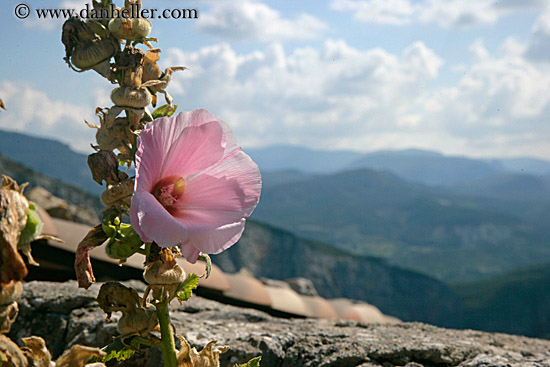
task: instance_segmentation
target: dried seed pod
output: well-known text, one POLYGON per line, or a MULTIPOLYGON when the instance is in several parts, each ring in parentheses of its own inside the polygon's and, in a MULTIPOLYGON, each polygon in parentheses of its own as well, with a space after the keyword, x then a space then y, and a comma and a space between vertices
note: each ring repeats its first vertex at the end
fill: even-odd
POLYGON ((157 61, 160 59, 159 54, 161 50, 157 48, 148 50, 146 54, 144 59, 143 70, 143 75, 142 77, 143 81, 157 80, 161 77, 162 73, 161 68, 157 65, 157 61))
POLYGON ((124 86, 131 86, 135 88, 139 88, 142 84, 143 64, 144 66, 145 53, 141 49, 134 47, 126 47, 121 53, 117 63, 117 68, 123 72, 123 76, 122 80, 120 84, 124 86))
POLYGON ((127 179, 122 181, 117 184, 113 185, 109 185, 107 189, 101 194, 101 200, 105 206, 117 205, 122 205, 130 208, 130 203, 134 188, 134 181, 128 177, 127 179))
POLYGON ((159 259, 148 264, 144 272, 143 276, 146 282, 151 285, 164 285, 179 284, 185 280, 185 272, 177 263, 174 258, 171 248, 161 248, 160 253, 160 259, 159 259))
POLYGON ((97 299, 100 306, 110 319, 111 312, 121 311, 123 314, 119 320, 117 327, 121 334, 127 334, 138 333, 142 335, 146 335, 156 327, 158 320, 155 311, 143 309, 140 305, 140 299, 136 290, 125 286, 117 282, 106 282, 101 287, 97 299))
POLYGON ((89 167, 92 173, 93 180, 102 185, 103 181, 105 181, 107 185, 115 185, 121 181, 120 173, 118 168, 119 164, 117 157, 112 151, 105 150, 101 150, 97 152, 90 154, 87 161, 89 167))
POLYGON ((110 78, 110 58, 115 55, 119 47, 112 39, 106 38, 101 38, 88 24, 77 18, 70 18, 63 25, 62 41, 65 47, 66 55, 64 59, 72 69, 79 72, 91 69, 95 70, 106 78, 110 78))
POLYGON ((135 41, 143 39, 148 36, 151 32, 152 28, 152 23, 148 19, 142 18, 132 18, 128 19, 118 18, 114 18, 109 21, 108 27, 109 30, 116 38, 131 41, 135 41))
POLYGON ((141 334, 145 334, 151 331, 155 328, 158 323, 158 319, 155 311, 142 308, 138 308, 130 312, 123 312, 123 314, 119 320, 117 326, 118 331, 123 335, 128 334, 137 333, 141 334))
POLYGON ((146 306, 149 293, 152 292, 152 298, 155 300, 167 299, 170 301, 175 298, 178 286, 185 280, 186 273, 177 263, 172 252, 172 248, 160 248, 159 257, 147 264, 143 276, 145 280, 149 285, 146 290, 143 299, 144 306, 145 304, 146 306))
POLYGON ((128 107, 132 108, 139 109, 143 108, 149 105, 152 101, 152 97, 150 92, 145 88, 134 88, 130 86, 122 86, 114 89, 111 93, 111 99, 116 106, 124 107, 128 107))
POLYGON ((80 69, 85 70, 89 69, 105 61, 108 61, 114 54, 116 50, 112 42, 107 39, 98 39, 86 44, 84 44, 74 50, 71 56, 71 61, 74 66, 80 69))

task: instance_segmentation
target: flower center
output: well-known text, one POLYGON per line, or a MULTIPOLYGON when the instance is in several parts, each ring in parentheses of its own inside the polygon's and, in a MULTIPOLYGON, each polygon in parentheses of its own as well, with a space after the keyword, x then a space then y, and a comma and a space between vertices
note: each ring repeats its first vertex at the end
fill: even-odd
POLYGON ((169 176, 163 178, 157 182, 152 191, 153 196, 158 200, 165 209, 172 214, 176 210, 175 206, 174 206, 183 194, 185 189, 185 183, 184 179, 178 176, 169 176))

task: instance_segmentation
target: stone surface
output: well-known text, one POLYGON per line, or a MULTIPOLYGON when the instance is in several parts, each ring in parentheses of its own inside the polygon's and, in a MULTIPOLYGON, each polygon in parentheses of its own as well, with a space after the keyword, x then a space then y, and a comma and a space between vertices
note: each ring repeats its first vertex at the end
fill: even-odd
MULTIPOLYGON (((179 333, 200 350, 212 339, 232 348, 222 356, 222 366, 231 366, 261 354, 263 358, 261 365, 265 367, 292 367, 405 366, 410 367, 431 366, 498 367, 511 366, 550 367, 550 341, 503 334, 497 334, 468 330, 445 329, 420 323, 401 323, 393 325, 369 324, 337 320, 285 319, 276 318, 256 310, 238 308, 194 296, 190 301, 181 305, 174 301, 171 306, 173 323, 179 333)), ((22 336, 42 335, 55 358, 65 349, 75 344, 85 344, 91 346, 102 346, 108 343, 116 333, 117 314, 112 315, 113 322, 109 323, 95 301, 99 287, 95 285, 87 291, 78 289, 75 281, 63 283, 25 282, 25 289, 20 302, 20 315, 9 336, 20 345, 22 336)), ((159 352, 148 352, 122 365, 132 366, 161 367, 159 352)), ((146 288, 143 283, 135 281, 131 285, 141 291, 146 288)))

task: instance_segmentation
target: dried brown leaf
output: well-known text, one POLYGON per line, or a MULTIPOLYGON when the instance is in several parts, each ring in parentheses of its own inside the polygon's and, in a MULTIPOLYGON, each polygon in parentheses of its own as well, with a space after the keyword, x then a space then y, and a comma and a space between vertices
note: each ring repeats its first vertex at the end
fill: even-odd
POLYGON ((0 366, 17 367, 27 367, 28 363, 26 357, 16 344, 10 339, 6 336, 0 334, 0 366), (3 356, 6 360, 7 358, 7 362, 1 362, 3 356))
POLYGON ((24 188, 27 184, 19 186, 16 181, 5 175, 2 175, 2 187, 0 191, 0 283, 8 283, 13 280, 21 280, 27 275, 28 271, 22 257, 18 252, 17 247, 20 234, 26 224, 29 204, 27 200, 22 194, 24 188))
POLYGON ((92 366, 96 367, 101 366, 106 366, 102 363, 97 363, 86 365, 85 363, 89 358, 93 356, 102 357, 106 355, 106 353, 100 349, 96 348, 79 345, 72 346, 72 348, 61 355, 56 362, 56 367, 77 367, 92 366))
POLYGON ((203 350, 199 353, 195 348, 191 348, 188 342, 183 337, 179 336, 177 337, 181 340, 182 347, 177 356, 177 367, 220 367, 219 355, 227 351, 230 348, 226 346, 220 346, 214 347, 217 341, 214 340, 208 343, 203 350))
POLYGON ((89 231, 82 241, 78 245, 75 257, 75 270, 79 286, 79 287, 87 289, 96 281, 93 273, 89 253, 93 249, 101 245, 106 241, 108 237, 103 230, 101 224, 98 224, 89 231))
POLYGON ((25 344, 25 347, 21 348, 27 359, 33 367, 51 367, 51 355, 47 348, 44 340, 40 337, 34 336, 21 338, 25 344))

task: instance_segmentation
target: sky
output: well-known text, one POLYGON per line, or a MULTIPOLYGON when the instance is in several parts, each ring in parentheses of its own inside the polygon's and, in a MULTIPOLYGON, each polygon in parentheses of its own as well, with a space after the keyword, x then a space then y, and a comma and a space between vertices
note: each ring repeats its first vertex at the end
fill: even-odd
MULTIPOLYGON (((151 19, 153 26, 151 35, 160 41, 153 45, 162 49, 160 67, 187 66, 188 70, 175 72, 168 90, 180 110, 207 109, 232 127, 238 141, 245 149, 285 144, 325 150, 353 150, 363 152, 391 149, 417 148, 470 157, 534 157, 550 159, 550 0, 283 0, 271 1, 249 0, 155 1, 143 0, 143 8, 170 9, 197 9, 198 19, 151 19)), ((37 19, 36 8, 82 9, 87 1, 25 0, 31 11, 27 19, 16 18, 15 10, 21 1, 3 0, 0 4, 0 96, 8 110, 0 112, 0 128, 63 141, 79 152, 90 153, 95 132, 83 122, 98 123, 94 108, 112 106, 109 95, 113 85, 93 71, 78 73, 70 69, 63 59, 65 52, 60 40, 63 20, 37 19)), ((114 0, 121 7, 123 0, 114 0)))

